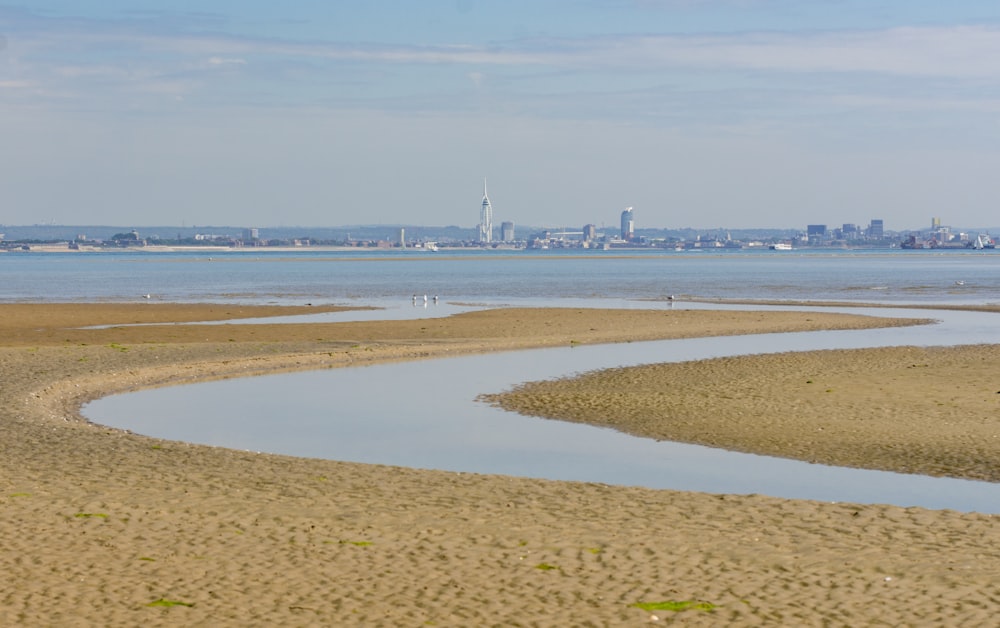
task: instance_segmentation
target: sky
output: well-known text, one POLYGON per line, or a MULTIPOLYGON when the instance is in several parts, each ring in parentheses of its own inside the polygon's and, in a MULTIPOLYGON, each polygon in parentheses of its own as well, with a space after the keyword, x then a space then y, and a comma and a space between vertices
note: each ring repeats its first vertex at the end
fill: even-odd
POLYGON ((616 225, 622 208, 633 206, 637 228, 793 228, 884 220, 887 231, 928 227, 933 216, 957 228, 1000 226, 1000 3, 977 0, 470 0, 377 1, 272 0, 0 0, 0 224, 310 226, 398 224, 476 227, 486 179, 496 224, 566 227, 616 225))

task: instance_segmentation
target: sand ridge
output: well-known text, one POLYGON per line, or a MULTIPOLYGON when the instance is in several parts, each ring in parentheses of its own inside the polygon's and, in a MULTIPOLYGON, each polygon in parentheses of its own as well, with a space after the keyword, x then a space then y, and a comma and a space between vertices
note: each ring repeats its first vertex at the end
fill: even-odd
POLYGON ((34 324, 31 307, 18 320, 0 305, 6 330, 0 348, 0 528, 5 548, 0 554, 0 623, 7 625, 594 625, 632 625, 655 621, 702 625, 991 624, 1000 605, 1000 528, 990 515, 705 494, 428 471, 277 456, 152 439, 80 421, 74 410, 82 399, 114 390, 283 369, 335 367, 382 359, 412 359, 461 352, 659 337, 680 333, 743 333, 829 324, 872 325, 871 319, 797 313, 648 315, 629 311, 502 310, 430 322, 259 326, 199 326, 176 337, 177 326, 82 330, 34 324), (652 610, 641 603, 694 602, 677 610, 652 610))
POLYGON ((705 445, 743 452, 798 459, 816 463, 1000 482, 1000 344, 960 347, 898 347, 739 356, 682 363, 668 363, 604 370, 564 379, 526 383, 502 394, 484 395, 483 399, 506 409, 528 415, 608 426, 639 436, 705 445))

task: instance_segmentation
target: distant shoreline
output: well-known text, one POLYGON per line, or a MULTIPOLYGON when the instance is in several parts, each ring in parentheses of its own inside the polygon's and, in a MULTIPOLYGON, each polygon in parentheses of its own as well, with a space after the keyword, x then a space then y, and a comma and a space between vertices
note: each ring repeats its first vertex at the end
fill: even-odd
MULTIPOLYGON (((186 245, 152 245, 129 247, 110 247, 81 244, 72 249, 67 242, 41 244, 27 244, 14 248, 0 248, 0 253, 186 253, 192 252, 257 254, 303 252, 351 252, 368 253, 407 252, 443 255, 474 251, 484 251, 544 255, 552 249, 505 246, 493 247, 444 247, 434 249, 412 246, 406 248, 332 245, 241 247, 214 245, 196 246, 186 245)), ((929 249, 908 249, 900 247, 803 247, 788 251, 776 251, 760 246, 741 247, 712 247, 677 250, 671 248, 653 247, 574 248, 554 249, 560 251, 572 251, 559 257, 584 256, 590 257, 597 256, 606 257, 625 256, 640 252, 670 253, 675 255, 702 254, 767 253, 785 257, 803 254, 836 254, 846 252, 890 252, 908 254, 916 252, 967 252, 982 253, 984 251, 963 246, 945 246, 929 249)), ((986 249, 991 252, 997 249, 986 249)))
MULTIPOLYGON (((212 246, 182 246, 150 245, 139 247, 111 247, 80 245, 76 248, 70 248, 67 243, 30 245, 28 250, 8 249, 0 252, 18 253, 23 252, 44 253, 155 253, 198 252, 214 253, 229 252, 259 253, 308 251, 331 252, 354 251, 363 252, 383 252, 391 249, 372 247, 357 247, 330 245, 308 246, 250 247, 212 246)), ((413 248, 412 250, 420 252, 432 252, 424 249, 413 248)))

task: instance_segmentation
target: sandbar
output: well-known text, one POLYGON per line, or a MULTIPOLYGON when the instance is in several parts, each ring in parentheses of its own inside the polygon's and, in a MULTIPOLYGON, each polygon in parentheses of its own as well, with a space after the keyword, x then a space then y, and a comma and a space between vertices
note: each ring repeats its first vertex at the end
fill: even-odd
MULTIPOLYGON (((76 304, 57 313, 47 304, 0 304, 0 501, 1 567, 0 622, 6 625, 627 625, 675 621, 690 625, 990 625, 1000 607, 1000 525, 988 514, 699 493, 420 470, 289 457, 159 440, 89 423, 78 415, 81 402, 107 393, 208 379, 532 347, 696 336, 908 324, 914 321, 811 312, 497 309, 437 319, 348 323, 130 326, 134 322, 207 321, 205 306, 172 304, 156 321, 147 304, 76 304)), ((768 372, 804 374, 798 356, 774 356, 768 372)), ((917 434, 926 426, 903 411, 891 417, 898 430, 917 434)), ((852 381, 848 371, 839 379, 808 384, 835 389, 852 381)), ((857 390, 859 418, 865 413, 867 390, 857 390)), ((265 316, 247 306, 237 316, 265 316)), ((836 364, 821 354, 818 364, 836 364)))

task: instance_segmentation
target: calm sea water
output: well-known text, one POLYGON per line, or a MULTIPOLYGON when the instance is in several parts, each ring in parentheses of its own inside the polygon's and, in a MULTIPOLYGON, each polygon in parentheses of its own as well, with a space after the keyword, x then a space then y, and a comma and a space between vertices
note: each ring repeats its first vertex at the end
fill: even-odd
POLYGON ((477 251, 459 252, 302 252, 288 253, 225 252, 201 253, 0 253, 0 300, 131 300, 149 294, 154 301, 221 301, 295 303, 384 303, 426 294, 452 301, 512 302, 580 298, 642 299, 666 296, 741 299, 833 300, 902 303, 980 303, 1000 300, 1000 253, 993 251, 823 251, 641 252, 477 251))

